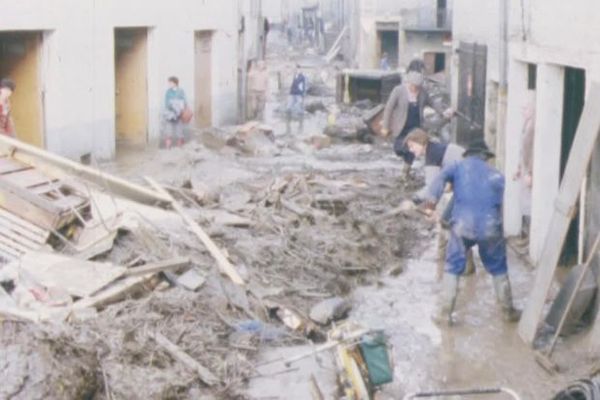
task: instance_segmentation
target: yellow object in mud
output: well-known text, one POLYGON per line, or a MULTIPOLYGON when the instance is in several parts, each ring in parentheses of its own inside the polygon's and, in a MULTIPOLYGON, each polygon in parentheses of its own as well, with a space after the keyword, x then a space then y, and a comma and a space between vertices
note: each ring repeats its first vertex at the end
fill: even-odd
MULTIPOLYGON (((366 370, 366 365, 363 360, 358 347, 358 341, 349 342, 341 341, 335 348, 335 358, 338 371, 338 378, 344 393, 344 398, 350 400, 370 400, 371 398, 369 387, 370 386, 366 378, 368 374, 366 370)), ((355 323, 347 322, 329 331, 328 337, 332 340, 338 340, 341 338, 355 336, 356 332, 364 331, 363 327, 355 323)))
POLYGON ((328 119, 327 122, 329 126, 331 126, 335 125, 336 121, 336 116, 333 112, 328 115, 328 119))
POLYGON ((356 346, 338 345, 336 349, 336 362, 338 366, 338 374, 341 386, 344 392, 345 398, 349 400, 370 400, 371 396, 368 389, 368 385, 364 377, 364 371, 366 367, 359 352, 357 351, 356 346))

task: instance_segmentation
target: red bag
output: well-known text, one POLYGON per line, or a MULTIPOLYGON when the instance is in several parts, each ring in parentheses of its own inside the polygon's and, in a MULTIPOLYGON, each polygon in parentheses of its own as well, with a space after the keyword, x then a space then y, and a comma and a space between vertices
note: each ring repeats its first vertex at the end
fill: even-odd
POLYGON ((181 113, 180 118, 183 123, 188 124, 191 120, 193 117, 193 113, 190 107, 186 105, 182 112, 181 113))

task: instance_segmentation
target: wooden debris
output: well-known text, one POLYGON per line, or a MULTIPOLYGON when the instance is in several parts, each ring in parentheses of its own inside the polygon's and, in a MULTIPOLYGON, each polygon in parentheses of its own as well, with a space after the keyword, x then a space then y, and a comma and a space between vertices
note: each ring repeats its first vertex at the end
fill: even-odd
POLYGON ((41 318, 39 313, 35 311, 26 310, 13 306, 6 305, 4 304, 0 304, 0 321, 6 320, 13 321, 19 321, 40 322, 41 318))
POLYGON ((168 203, 168 199, 153 191, 120 178, 106 173, 100 170, 82 165, 76 162, 30 145, 4 135, 0 136, 0 152, 11 156, 13 160, 22 162, 29 165, 39 167, 43 170, 58 176, 69 174, 79 177, 96 184, 101 187, 105 187, 113 193, 133 200, 147 204, 168 203))
POLYGON ((205 367, 191 357, 175 344, 170 341, 159 332, 149 335, 156 343, 162 347, 177 361, 181 363, 189 369, 195 372, 204 383, 209 386, 213 386, 221 381, 216 376, 205 367))
POLYGON ((72 306, 73 309, 79 309, 83 308, 104 306, 119 301, 136 289, 140 285, 152 278, 154 274, 148 274, 141 276, 132 276, 118 281, 99 292, 91 296, 82 299, 76 302, 72 306))
POLYGON ((182 205, 177 202, 170 194, 155 181, 152 178, 146 177, 147 182, 158 192, 164 197, 169 199, 170 204, 186 223, 191 231, 196 235, 215 259, 221 271, 227 275, 232 281, 238 285, 245 285, 244 281, 234 266, 230 262, 223 252, 195 221, 188 215, 182 205))
POLYGON ((179 268, 190 264, 191 260, 187 257, 178 257, 173 259, 152 263, 146 264, 141 266, 128 269, 125 273, 126 276, 137 276, 149 274, 153 274, 159 272, 169 269, 179 268))
POLYGON ((126 272, 126 268, 108 263, 93 262, 66 257, 58 254, 39 252, 32 252, 24 255, 20 260, 19 265, 21 269, 27 271, 35 281, 43 286, 50 288, 59 288, 64 290, 71 295, 81 297, 89 296, 100 289, 121 276, 126 272))

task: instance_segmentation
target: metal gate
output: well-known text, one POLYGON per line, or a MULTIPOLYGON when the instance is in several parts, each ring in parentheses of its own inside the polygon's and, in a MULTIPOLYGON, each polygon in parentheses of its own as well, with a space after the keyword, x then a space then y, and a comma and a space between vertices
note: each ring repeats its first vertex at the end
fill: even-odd
POLYGON ((456 136, 457 143, 467 145, 472 139, 484 137, 485 115, 486 85, 487 46, 473 43, 460 42, 458 51, 459 53, 459 79, 456 136))

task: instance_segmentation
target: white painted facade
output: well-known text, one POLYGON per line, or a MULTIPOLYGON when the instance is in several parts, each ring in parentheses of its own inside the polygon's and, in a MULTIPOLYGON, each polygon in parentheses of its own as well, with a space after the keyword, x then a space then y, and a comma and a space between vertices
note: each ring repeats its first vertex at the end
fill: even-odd
POLYGON ((215 125, 235 122, 237 110, 237 65, 238 17, 237 0, 212 1, 184 0, 165 2, 142 0, 26 0, 16 1, 0 0, 1 15, 0 31, 44 30, 41 73, 44 97, 45 147, 49 150, 75 159, 89 152, 100 158, 112 158, 115 153, 115 104, 114 29, 122 27, 148 27, 147 49, 148 125, 148 140, 155 141, 159 138, 160 114, 167 76, 177 75, 190 101, 194 102, 194 39, 196 31, 210 30, 214 32, 212 42, 212 120, 215 125))
POLYGON ((459 46, 461 42, 474 43, 487 46, 486 85, 486 114, 485 137, 489 145, 495 148, 498 158, 502 158, 502 146, 498 131, 502 126, 497 117, 497 106, 502 100, 502 94, 499 87, 502 61, 500 54, 501 48, 500 43, 500 26, 501 20, 500 15, 502 0, 487 0, 483 2, 476 0, 455 0, 453 11, 453 45, 452 68, 456 73, 452 74, 452 102, 455 106, 458 102, 459 72, 459 46))
MULTIPOLYGON (((351 64, 353 68, 369 69, 378 68, 381 53, 378 47, 378 25, 398 25, 398 62, 401 69, 407 67, 410 61, 415 58, 423 58, 425 53, 450 53, 450 48, 444 44, 441 35, 431 32, 408 32, 404 29, 408 24, 412 24, 421 17, 430 17, 432 25, 436 9, 436 0, 350 0, 350 15, 351 27, 350 40, 355 46, 351 64)), ((448 9, 453 9, 453 0, 448 0, 448 9)))
MULTIPOLYGON (((592 80, 600 80, 600 34, 596 28, 600 22, 600 5, 593 0, 578 0, 574 2, 565 2, 558 0, 529 0, 522 2, 511 2, 507 0, 491 0, 483 2, 476 0, 456 0, 454 4, 453 38, 455 51, 461 41, 487 45, 486 136, 489 145, 495 147, 499 167, 503 168, 507 179, 505 199, 505 233, 510 236, 518 234, 521 229, 521 202, 519 182, 511 179, 517 171, 521 149, 521 137, 524 119, 523 109, 531 97, 528 91, 528 64, 537 66, 536 89, 536 124, 534 154, 530 256, 534 263, 538 260, 546 235, 559 187, 560 161, 565 67, 582 68, 586 73, 586 83, 588 87, 592 80), (502 58, 502 11, 508 5, 507 19, 508 57, 502 58), (508 91, 506 113, 502 113, 503 94, 498 86, 502 79, 503 67, 507 70, 508 91), (492 110, 490 106, 495 104, 497 108, 492 110)), ((458 74, 453 75, 453 88, 458 87, 458 74)), ((457 102, 457 90, 453 90, 453 105, 457 102)), ((587 218, 583 225, 599 224, 587 218)), ((598 176, 600 172, 597 167, 592 169, 592 175, 598 176)), ((453 68, 457 68, 458 57, 455 53, 453 68)), ((589 188, 592 195, 595 191, 593 186, 589 188)))
MULTIPOLYGON (((522 7, 511 3, 510 14, 509 100, 508 104, 506 146, 507 167, 505 173, 509 178, 516 170, 520 144, 519 137, 523 119, 522 109, 525 87, 525 67, 528 63, 537 65, 536 128, 535 136, 530 257, 537 262, 544 243, 559 187, 559 179, 565 67, 581 68, 585 71, 585 81, 588 88, 592 81, 600 81, 600 33, 597 28, 600 23, 600 5, 595 0, 577 0, 570 2, 555 0, 527 0, 522 7)), ((507 234, 515 234, 520 228, 517 205, 508 200, 505 219, 507 234)), ((598 228, 598 213, 590 211, 598 206, 587 201, 586 219, 584 217, 584 232, 591 233, 598 228)), ((592 162, 596 167, 591 169, 590 196, 596 194, 596 201, 600 176, 597 162, 592 162)), ((515 182, 507 180, 507 198, 517 191, 515 182)), ((600 155, 600 144, 596 143, 597 149, 595 159, 600 155)))

